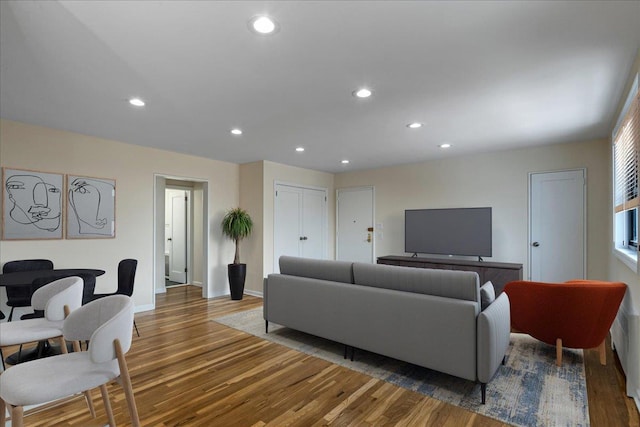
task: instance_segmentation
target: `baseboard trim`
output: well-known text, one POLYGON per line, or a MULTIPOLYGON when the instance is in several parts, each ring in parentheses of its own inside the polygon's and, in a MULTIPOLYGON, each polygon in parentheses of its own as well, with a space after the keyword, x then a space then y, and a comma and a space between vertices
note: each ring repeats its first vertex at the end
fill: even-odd
POLYGON ((263 292, 258 291, 248 290, 245 289, 244 292, 245 294, 250 295, 261 298, 263 298, 263 292))
POLYGON ((155 309, 155 304, 147 304, 145 305, 135 306, 134 311, 134 313, 149 311, 155 309))

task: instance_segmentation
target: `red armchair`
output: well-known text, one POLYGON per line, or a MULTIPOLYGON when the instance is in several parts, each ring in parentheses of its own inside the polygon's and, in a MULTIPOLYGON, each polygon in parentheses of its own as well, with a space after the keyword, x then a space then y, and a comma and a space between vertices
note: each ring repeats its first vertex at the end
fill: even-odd
POLYGON ((561 367, 562 359, 562 347, 586 349, 599 348, 601 364, 606 364, 606 356, 604 342, 626 291, 626 284, 619 282, 610 282, 587 280, 574 280, 562 283, 548 283, 525 281, 509 282, 504 289, 508 296, 511 304, 511 320, 512 330, 529 334, 535 338, 548 344, 556 346, 556 364, 561 367))

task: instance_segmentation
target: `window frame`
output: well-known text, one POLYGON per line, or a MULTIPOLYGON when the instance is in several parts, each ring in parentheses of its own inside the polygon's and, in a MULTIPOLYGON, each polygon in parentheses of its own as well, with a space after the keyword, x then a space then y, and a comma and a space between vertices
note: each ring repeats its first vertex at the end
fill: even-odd
MULTIPOLYGON (((635 232, 637 236, 640 207, 625 209, 616 209, 616 184, 615 139, 621 125, 622 125, 631 106, 638 94, 640 87, 640 73, 636 73, 632 85, 611 135, 612 171, 612 204, 613 228, 612 236, 613 240, 612 245, 614 255, 621 261, 636 273, 640 274, 640 266, 637 239, 633 244, 631 236, 634 229, 630 226, 630 222, 635 218, 635 232), (618 243, 623 241, 627 244, 618 243), (634 213, 629 212, 634 209, 634 213)), ((636 173, 640 173, 640 164, 636 163, 636 173)), ((637 142, 637 150, 640 151, 640 142, 637 142)))

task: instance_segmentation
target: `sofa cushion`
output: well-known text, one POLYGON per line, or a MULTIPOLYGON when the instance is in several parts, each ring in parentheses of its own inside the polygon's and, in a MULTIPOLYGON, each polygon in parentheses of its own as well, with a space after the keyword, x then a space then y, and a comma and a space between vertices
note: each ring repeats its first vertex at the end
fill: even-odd
POLYGON ((490 304, 494 302, 495 298, 495 290, 493 285, 491 281, 487 281, 480 289, 481 309, 483 312, 490 304))
POLYGON ((352 263, 344 261, 324 260, 286 256, 281 256, 279 260, 280 273, 294 276, 312 278, 322 280, 341 282, 348 283, 353 283, 352 263))
POLYGON ((389 289, 473 301, 480 304, 479 287, 479 275, 474 272, 417 268, 376 264, 353 263, 354 284, 389 289))

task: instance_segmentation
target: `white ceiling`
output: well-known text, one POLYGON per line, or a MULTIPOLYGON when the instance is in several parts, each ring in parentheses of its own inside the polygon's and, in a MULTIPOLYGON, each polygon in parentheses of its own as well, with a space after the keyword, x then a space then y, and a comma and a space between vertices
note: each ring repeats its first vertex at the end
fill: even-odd
POLYGON ((451 2, 411 1, 110 1, 2 1, 0 7, 0 116, 4 118, 237 163, 265 160, 330 172, 372 168, 476 152, 607 137, 640 43, 640 1, 459 1, 451 2), (260 36, 248 31, 248 19, 265 12, 277 20, 281 30, 272 36, 260 36), (368 100, 355 99, 350 93, 361 86, 369 86, 375 94, 368 100), (147 101, 145 109, 135 109, 125 101, 136 95, 147 101), (423 128, 413 131, 405 126, 414 121, 425 123, 423 128), (240 138, 228 132, 236 125, 245 132, 240 138), (444 141, 454 145, 445 151, 436 147, 444 141), (295 153, 296 146, 305 146, 305 153, 295 153))

